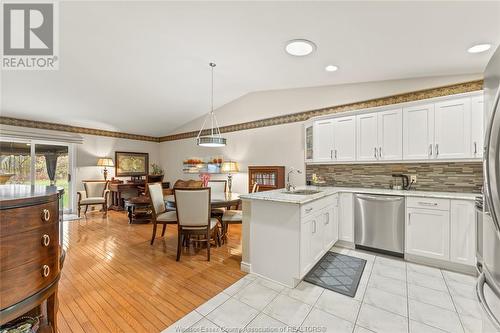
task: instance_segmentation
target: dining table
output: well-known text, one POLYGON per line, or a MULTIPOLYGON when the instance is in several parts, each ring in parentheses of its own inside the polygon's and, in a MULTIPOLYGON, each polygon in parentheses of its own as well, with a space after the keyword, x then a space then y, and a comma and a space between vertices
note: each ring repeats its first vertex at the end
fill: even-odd
MULTIPOLYGON (((233 192, 212 192, 210 198, 211 208, 227 208, 237 206, 241 203, 240 194, 233 192)), ((173 194, 171 195, 164 196, 164 200, 167 205, 171 207, 175 206, 175 198, 173 194)))

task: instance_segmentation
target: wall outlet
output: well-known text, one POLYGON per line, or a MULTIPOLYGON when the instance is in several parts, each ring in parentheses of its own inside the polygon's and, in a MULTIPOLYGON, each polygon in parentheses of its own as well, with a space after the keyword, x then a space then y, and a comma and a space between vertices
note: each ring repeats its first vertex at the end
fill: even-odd
POLYGON ((411 183, 415 184, 417 181, 417 175, 410 175, 410 183, 411 183))

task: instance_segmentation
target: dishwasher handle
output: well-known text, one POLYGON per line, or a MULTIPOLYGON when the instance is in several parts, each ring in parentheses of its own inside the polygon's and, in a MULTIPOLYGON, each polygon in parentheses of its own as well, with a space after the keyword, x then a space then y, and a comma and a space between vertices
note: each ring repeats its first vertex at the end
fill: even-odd
POLYGON ((360 194, 356 194, 355 197, 361 199, 371 201, 375 201, 392 202, 404 200, 404 197, 398 196, 394 196, 376 195, 360 194))

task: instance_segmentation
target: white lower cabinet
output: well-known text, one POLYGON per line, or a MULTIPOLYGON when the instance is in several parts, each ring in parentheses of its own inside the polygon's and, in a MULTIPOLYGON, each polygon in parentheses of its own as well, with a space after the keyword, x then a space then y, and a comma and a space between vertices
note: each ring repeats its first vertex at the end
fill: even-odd
POLYGON ((459 200, 452 200, 450 208, 450 227, 451 231, 450 236, 450 261, 472 266, 475 265, 475 251, 476 247, 475 226, 475 209, 473 201, 459 200))
POLYGON ((354 220, 353 193, 339 193, 339 212, 338 216, 339 220, 339 240, 352 243, 354 242, 354 220))
MULTIPOLYGON (((336 203, 331 207, 326 210, 324 215, 323 224, 324 222, 323 246, 325 250, 329 250, 338 240, 338 203, 336 203)), ((333 199, 336 201, 338 199, 333 199)))
POLYGON ((312 232, 313 218, 310 218, 301 224, 300 239, 300 277, 304 276, 313 266, 313 261, 311 251, 311 242, 312 238, 311 236, 312 232))
POLYGON ((450 223, 448 211, 414 208, 407 208, 406 239, 406 253, 437 259, 449 260, 449 247, 450 235, 449 230, 450 223))

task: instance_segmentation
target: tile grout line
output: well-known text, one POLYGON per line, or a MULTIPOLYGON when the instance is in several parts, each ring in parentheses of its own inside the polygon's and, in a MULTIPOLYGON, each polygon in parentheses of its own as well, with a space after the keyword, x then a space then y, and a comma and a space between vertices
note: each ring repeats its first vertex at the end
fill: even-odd
MULTIPOLYGON (((374 257, 369 274, 368 279, 366 283, 366 287, 363 293, 363 297, 361 299, 359 308, 354 323, 353 332, 355 330, 359 316, 361 309, 361 308, 363 304, 364 298, 366 294, 373 270, 377 256, 375 255, 373 255, 374 257)), ((365 266, 366 268, 366 263, 365 266)))
POLYGON ((406 284, 405 282, 406 288, 406 294, 407 312, 407 320, 408 318, 407 324, 408 328, 408 332, 412 332, 410 330, 410 318, 409 297, 409 290, 408 271, 408 265, 405 265, 406 271, 405 269, 406 277, 406 284))
POLYGON ((446 279, 441 269, 440 270, 440 271, 444 281, 446 287, 449 295, 452 301, 453 307, 454 305, 455 313, 457 314, 460 324, 462 328, 463 332, 466 332, 462 319, 459 313, 458 312, 453 295, 452 295, 450 290, 446 279))

